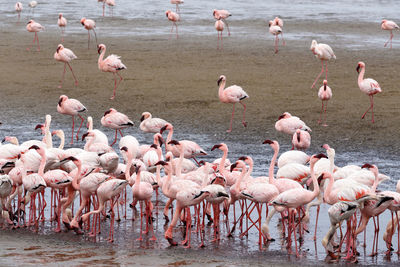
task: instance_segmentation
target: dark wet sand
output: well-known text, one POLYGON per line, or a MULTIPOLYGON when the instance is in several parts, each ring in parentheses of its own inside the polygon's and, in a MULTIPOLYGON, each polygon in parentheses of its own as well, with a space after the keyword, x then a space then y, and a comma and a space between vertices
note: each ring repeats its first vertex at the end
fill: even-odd
MULTIPOLYGON (((283 151, 289 148, 291 138, 275 131, 274 124, 280 114, 287 111, 302 118, 312 129, 312 152, 319 151, 322 143, 328 143, 339 152, 373 152, 372 162, 383 155, 393 160, 398 159, 399 135, 398 77, 397 72, 399 49, 373 49, 368 45, 357 50, 347 47, 340 37, 331 45, 338 59, 329 63, 329 85, 333 91, 333 96, 328 105, 328 127, 322 127, 317 124, 321 104, 317 96, 317 91, 322 82, 314 89, 309 88, 320 70, 320 63, 309 50, 311 39, 289 40, 278 54, 274 54, 272 36, 264 35, 259 40, 242 38, 233 32, 232 37, 224 39, 224 51, 216 51, 216 36, 183 35, 179 40, 168 40, 168 35, 145 37, 110 37, 99 35, 99 41, 107 45, 107 54, 115 53, 120 56, 128 69, 121 72, 124 79, 117 91, 116 101, 109 100, 113 87, 112 73, 100 73, 97 67, 98 54, 93 43, 88 51, 86 33, 66 37, 65 46, 72 49, 79 58, 71 63, 79 81, 79 86, 74 88, 71 74, 67 72, 64 89, 57 88, 64 66, 52 58, 59 41, 58 32, 39 32, 42 52, 25 50, 34 37, 21 28, 2 28, 2 41, 0 48, 2 66, 0 71, 1 91, 0 119, 3 123, 0 129, 3 135, 18 135, 21 139, 40 138, 33 130, 34 125, 43 121, 45 113, 53 115, 52 129, 61 128, 66 131, 66 140, 70 137, 70 118, 57 114, 56 107, 60 94, 79 99, 88 109, 87 114, 94 117, 95 127, 101 128, 100 118, 108 108, 113 107, 126 114, 139 125, 139 119, 143 111, 148 111, 171 122, 175 127, 176 139, 195 137, 208 151, 214 143, 225 141, 230 145, 235 157, 244 154, 252 155, 262 171, 266 171, 265 162, 273 153, 258 145, 266 138, 279 140, 283 151), (236 84, 242 86, 251 97, 246 101, 248 126, 245 130, 240 123, 242 108, 238 104, 232 134, 227 134, 232 106, 219 102, 217 80, 222 73, 227 76, 227 85, 236 84), (376 79, 384 91, 375 97, 375 124, 371 124, 369 115, 363 120, 359 119, 369 105, 369 98, 358 89, 356 66, 360 59, 367 64, 366 76, 376 79)), ((175 265, 204 265, 199 256, 210 258, 209 266, 228 266, 277 264, 281 265, 298 263, 294 257, 290 262, 285 248, 281 251, 275 249, 267 253, 254 251, 257 242, 255 238, 247 242, 237 240, 233 243, 227 241, 216 249, 212 245, 204 250, 185 250, 181 247, 166 249, 166 241, 156 245, 163 249, 135 250, 128 253, 139 253, 139 265, 166 265, 164 261, 158 261, 158 257, 169 259, 175 265), (232 251, 233 244, 243 248, 239 254, 234 250, 226 256, 225 251, 232 251), (250 245, 253 251, 246 251, 250 245)), ((65 244, 73 248, 70 254, 79 253, 79 245, 89 249, 93 244, 72 234, 32 234, 28 231, 19 230, 17 236, 26 240, 25 249, 36 245, 46 259, 43 263, 48 264, 57 257, 57 249, 65 244), (47 251, 48 244, 56 244, 55 248, 47 251), (75 240, 80 242, 76 250, 75 240)), ((2 231, 0 237, 1 257, 7 260, 21 260, 18 265, 32 261, 31 252, 19 252, 15 255, 6 256, 15 252, 11 248, 20 246, 20 242, 9 243, 16 233, 12 231, 2 231)), ((98 260, 106 257, 106 264, 130 265, 130 258, 123 258, 122 263, 113 261, 115 257, 120 260, 120 246, 107 244, 102 241, 91 259, 98 260)), ((315 255, 312 242, 308 241, 307 264, 322 264, 323 257, 315 255)), ((370 25, 361 24, 349 30, 362 36, 368 36, 370 25)), ((320 212, 325 214, 317 241, 318 245, 327 228, 326 205, 320 212)), ((332 26, 327 24, 313 25, 312 31, 319 32, 326 28, 333 32, 332 26)), ((363 263, 387 264, 381 252, 378 262, 363 259, 363 263)), ((124 133, 143 136, 135 126, 124 133)), ((308 25, 303 23, 288 29, 295 30, 308 25)), ((85 261, 77 260, 76 265, 86 265, 85 261)), ((103 128, 111 138, 114 133, 103 128)), ((157 237, 162 240, 162 226, 157 237)), ((38 261, 43 255, 37 255, 33 258, 38 261)), ((121 229, 120 235, 131 230, 121 229)), ((151 141, 151 135, 146 135, 146 140, 151 141)), ((398 262, 397 256, 393 256, 392 261, 398 262)), ((135 243, 136 248, 142 246, 135 243)), ((80 255, 79 259, 87 257, 80 255)))

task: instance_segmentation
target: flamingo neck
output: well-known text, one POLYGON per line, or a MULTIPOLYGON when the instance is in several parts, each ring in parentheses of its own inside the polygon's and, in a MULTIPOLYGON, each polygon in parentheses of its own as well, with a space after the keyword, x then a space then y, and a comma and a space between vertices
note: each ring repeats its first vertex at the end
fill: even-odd
POLYGON ((209 181, 208 178, 209 175, 210 165, 211 164, 207 163, 204 165, 203 174, 204 174, 203 178, 202 187, 208 186, 207 185, 209 181))
POLYGON ((181 178, 181 172, 182 166, 184 155, 184 148, 182 143, 180 146, 180 154, 178 162, 178 166, 177 164, 175 171, 177 177, 180 178, 181 178))
POLYGON ((328 185, 325 191, 324 192, 324 197, 326 202, 330 204, 332 203, 333 204, 331 200, 331 195, 333 187, 334 181, 334 177, 331 175, 329 178, 328 185))
POLYGON ((335 157, 334 153, 333 155, 330 153, 328 153, 328 157, 330 162, 330 166, 329 171, 332 176, 334 171, 334 165, 335 167, 334 162, 335 157))
POLYGON ((52 137, 52 136, 48 128, 47 127, 46 125, 45 133, 45 137, 44 137, 47 149, 49 149, 53 148, 52 137))
POLYGON ((88 118, 88 131, 92 131, 93 129, 93 121, 91 117, 90 118, 89 120, 88 118))
POLYGON ((171 145, 169 143, 172 139, 173 132, 173 128, 171 128, 168 133, 166 143, 165 142, 166 151, 171 151, 171 145))
POLYGON ((45 152, 44 152, 40 154, 41 158, 41 160, 38 172, 39 175, 42 176, 44 175, 44 171, 46 162, 46 156, 45 152))
POLYGON ((98 59, 98 63, 99 69, 103 63, 103 59, 106 51, 106 48, 104 48, 101 53, 98 59))
POLYGON ((314 189, 313 188, 312 195, 314 199, 317 195, 318 195, 320 191, 317 179, 315 175, 314 168, 315 163, 313 163, 315 162, 311 163, 310 168, 311 176, 314 189))
POLYGON ((139 187, 140 187, 141 171, 140 167, 139 170, 138 170, 136 175, 134 187, 133 186, 133 191, 137 191, 136 192, 140 191, 139 187))
POLYGON ((364 78, 365 71, 365 67, 362 67, 358 77, 358 83, 359 85, 363 82, 364 78))
POLYGON ((59 149, 64 149, 65 141, 65 137, 64 133, 59 133, 61 134, 57 135, 60 139, 61 140, 60 142, 59 149))
POLYGON ((226 149, 223 150, 223 155, 220 161, 219 166, 219 172, 222 174, 226 173, 225 172, 225 162, 227 158, 228 152, 228 150, 226 149))
POLYGON ((162 190, 164 194, 167 192, 168 192, 169 186, 171 182, 172 178, 172 169, 169 169, 168 172, 167 177, 164 182, 162 186, 162 190))
POLYGON ((222 80, 222 81, 219 87, 219 91, 217 92, 219 92, 219 96, 220 98, 223 97, 223 92, 226 84, 226 80, 222 80))
POLYGON ((275 163, 279 152, 279 146, 278 148, 274 148, 274 154, 271 161, 269 169, 269 182, 270 184, 274 184, 275 183, 274 172, 275 163))
POLYGON ((378 179, 379 181, 378 176, 378 172, 376 171, 372 172, 374 173, 375 179, 370 191, 370 193, 373 193, 373 195, 376 191, 376 189, 378 185, 378 179))
POLYGON ((89 151, 90 148, 93 143, 95 138, 93 137, 95 136, 91 137, 90 138, 86 143, 84 147, 85 152, 86 151, 89 151))
POLYGON ((249 168, 246 174, 246 181, 250 181, 249 178, 250 180, 250 176, 252 172, 253 168, 253 164, 251 161, 249 164, 249 168))
POLYGON ((240 188, 240 185, 243 179, 246 175, 247 174, 247 170, 245 166, 242 169, 240 177, 237 179, 234 185, 235 190, 238 192, 240 188))
POLYGON ((72 185, 75 190, 79 190, 80 188, 80 186, 78 182, 79 178, 81 175, 81 173, 82 165, 80 161, 77 161, 79 162, 74 164, 77 166, 77 172, 73 179, 72 184, 72 185))
MULTIPOLYGON (((161 165, 159 165, 161 164, 157 165, 156 170, 156 180, 159 186, 161 183, 161 175, 160 173, 161 169, 161 165)), ((161 159, 162 151, 160 146, 158 146, 157 149, 158 161, 162 160, 161 159)))
POLYGON ((132 152, 131 154, 129 150, 127 153, 127 160, 125 172, 125 177, 126 181, 130 181, 130 170, 132 163, 132 158, 133 160, 132 152))

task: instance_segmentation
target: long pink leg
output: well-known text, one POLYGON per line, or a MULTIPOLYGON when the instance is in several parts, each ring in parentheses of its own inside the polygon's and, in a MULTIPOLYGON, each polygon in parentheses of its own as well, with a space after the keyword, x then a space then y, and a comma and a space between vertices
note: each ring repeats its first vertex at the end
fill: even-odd
POLYGON ((75 86, 79 85, 78 84, 78 82, 72 69, 72 68, 68 62, 65 64, 67 64, 71 71, 74 79, 75 81, 75 86))
POLYGON ((115 138, 113 142, 110 146, 114 145, 116 143, 117 139, 117 135, 118 133, 116 129, 115 131, 115 138))
POLYGON ((174 24, 173 22, 171 29, 169 37, 170 40, 173 32, 174 24))
POLYGON ((322 122, 321 118, 322 120, 322 115, 324 108, 324 100, 320 101, 322 102, 322 104, 320 116, 320 117, 318 121, 318 125, 319 124, 322 122))
POLYGON ((328 62, 326 60, 325 67, 325 73, 326 75, 325 80, 327 80, 328 70, 328 65, 327 67, 328 62))
POLYGON ((37 41, 37 45, 38 45, 37 51, 40 51, 39 39, 38 38, 37 32, 35 32, 36 37, 37 41))
POLYGON ((60 86, 59 84, 58 88, 62 88, 62 85, 63 83, 66 70, 66 62, 64 65, 64 70, 62 75, 62 79, 60 81, 60 86))
POLYGON ((323 60, 321 60, 322 67, 321 71, 315 80, 311 87, 312 88, 314 88, 316 83, 317 82, 319 78, 322 74, 324 71, 324 67, 323 60))
POLYGON ((282 45, 285 46, 286 44, 286 43, 283 36, 283 32, 281 32, 282 41, 282 45))
POLYGON ((34 44, 35 44, 37 34, 36 36, 36 32, 34 36, 33 42, 27 49, 27 51, 31 51, 30 50, 33 45, 34 44))
POLYGON ((390 37, 390 49, 392 49, 392 43, 393 35, 391 30, 390 33, 391 34, 390 37))
POLYGON ((361 119, 365 119, 364 118, 367 112, 371 109, 372 109, 372 122, 374 123, 373 108, 373 95, 369 95, 370 101, 370 106, 365 112, 362 116, 361 119))
POLYGON ((223 35, 222 37, 223 32, 221 31, 220 37, 221 45, 221 50, 223 50, 223 35))
POLYGON ((326 122, 326 115, 327 105, 328 101, 327 100, 325 104, 324 114, 324 118, 325 124, 324 122, 323 126, 328 126, 326 122))
POLYGON ((96 43, 96 48, 98 46, 97 35, 95 30, 93 28, 92 30, 94 34, 96 43))
POLYGON ((231 132, 232 130, 232 124, 234 116, 235 108, 235 103, 233 103, 233 109, 230 122, 230 126, 228 130, 227 131, 227 132, 231 132))
POLYGON ((175 27, 176 25, 176 37, 178 40, 178 27, 176 23, 174 22, 175 27))
POLYGON ((275 35, 275 42, 274 43, 275 53, 278 53, 278 35, 275 35))
POLYGON ((114 79, 114 87, 113 94, 110 99, 112 100, 116 97, 115 96, 117 85, 117 80, 115 74, 116 73, 113 73, 114 79))
POLYGON ((319 213, 320 209, 320 205, 318 205, 317 208, 317 213, 315 227, 315 231, 313 239, 315 242, 316 238, 317 231, 318 221, 319 213))
POLYGON ((103 3, 103 9, 102 7, 103 10, 103 14, 102 15, 104 18, 105 14, 105 0, 103 3))
POLYGON ((84 120, 84 118, 79 114, 77 114, 81 120, 81 123, 76 134, 77 141, 78 139, 79 141, 79 136, 78 135, 81 128, 83 124, 84 120))
POLYGON ((74 116, 72 116, 72 132, 71 143, 69 144, 73 144, 74 136, 74 116))
POLYGON ((242 123, 244 127, 247 127, 247 121, 246 123, 245 119, 246 105, 244 103, 240 102, 238 102, 242 104, 244 109, 243 112, 243 116, 242 123))
POLYGON ((229 26, 225 19, 222 19, 225 24, 226 24, 228 32, 228 36, 232 35, 230 33, 229 26))
POLYGON ((90 41, 90 32, 88 29, 88 49, 89 51, 90 41))
POLYGON ((61 37, 62 35, 61 43, 65 42, 64 41, 64 30, 62 26, 61 31, 61 37))

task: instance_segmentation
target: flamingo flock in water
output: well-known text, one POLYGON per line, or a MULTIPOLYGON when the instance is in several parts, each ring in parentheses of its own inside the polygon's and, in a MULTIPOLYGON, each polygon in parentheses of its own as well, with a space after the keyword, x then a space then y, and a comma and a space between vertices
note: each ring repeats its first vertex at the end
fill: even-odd
MULTIPOLYGON (((20 144, 16 136, 6 136, 0 148, 0 221, 4 228, 31 227, 37 231, 40 221, 57 221, 56 233, 62 230, 61 224, 79 234, 94 236, 100 233, 101 222, 110 214, 109 242, 114 241, 114 225, 116 216, 118 221, 127 214, 127 191, 131 190, 133 198, 129 208, 135 208, 138 201, 140 208, 140 234, 138 242, 149 236, 149 241, 156 241, 154 222, 154 198, 159 199, 159 190, 167 200, 163 214, 167 227, 164 234, 165 239, 173 246, 177 245, 174 229, 180 220, 186 225, 185 239, 180 244, 191 247, 191 235, 194 231, 200 238, 200 247, 205 245, 206 218, 214 230, 211 242, 218 242, 222 237, 221 221, 225 221, 226 236, 233 236, 239 227, 239 237, 245 236, 252 229, 259 233, 258 244, 261 250, 263 245, 274 240, 270 233, 270 221, 275 213, 280 213, 282 221, 282 236, 286 241, 287 249, 291 253, 294 245, 296 256, 300 256, 302 239, 308 229, 310 207, 317 206, 314 241, 316 237, 320 204, 326 203, 332 206, 328 210, 331 226, 321 241, 331 261, 337 261, 344 251, 345 259, 355 262, 357 258, 357 236, 366 229, 368 221, 373 218, 375 230, 371 256, 377 256, 378 248, 379 215, 388 210, 393 214, 385 230, 384 238, 389 254, 393 249, 392 237, 397 229, 399 235, 400 181, 394 191, 378 191, 377 186, 391 178, 379 172, 377 165, 367 163, 362 166, 348 165, 340 167, 335 165, 335 150, 327 144, 323 145, 324 153, 309 155, 305 153, 311 143, 311 129, 298 117, 286 112, 279 116, 274 129, 292 136, 292 150, 286 151, 279 156, 280 148, 278 141, 267 139, 260 143, 270 146, 273 151, 267 176, 252 177, 254 163, 251 156, 245 155, 231 162, 228 158, 228 146, 224 143, 216 144, 204 149, 192 140, 175 140, 173 125, 162 118, 153 118, 151 113, 143 112, 139 129, 145 133, 153 133, 153 144, 140 144, 133 135, 122 135, 122 129, 134 126, 134 122, 126 115, 113 108, 106 110, 101 120, 102 126, 115 130, 115 139, 110 145, 106 135, 100 129, 93 129, 93 117, 87 117, 87 132, 80 137, 79 133, 85 120, 82 114, 88 110, 79 100, 61 94, 57 106, 58 113, 72 116, 71 145, 75 139, 85 141, 84 147, 64 149, 65 135, 61 129, 51 131, 51 115, 46 115, 44 124, 36 125, 43 135, 42 140, 29 140, 20 144), (217 158, 212 162, 207 162, 198 158, 212 152, 217 158), (338 235, 337 230, 346 221, 347 233, 338 235), (50 215, 46 219, 45 209, 48 205, 47 193, 50 193, 50 215), (75 115, 82 121, 74 137, 75 115), (60 147, 53 147, 53 135, 60 139, 60 147), (224 153, 220 159, 216 155, 216 148, 224 153), (118 140, 118 132, 121 136, 117 148, 112 147, 118 140), (75 203, 80 201, 79 210, 74 210, 75 203), (169 209, 174 201, 175 206, 169 216, 169 209), (240 214, 236 214, 238 202, 240 214), (165 130, 169 134, 164 138, 165 130)), ((326 127, 326 108, 328 100, 332 98, 332 90, 328 85, 328 61, 337 57, 329 45, 312 40, 310 50, 321 61, 322 69, 312 85, 313 89, 321 76, 325 71, 325 78, 318 92, 322 105, 319 123, 326 127)), ((97 43, 94 20, 83 18, 79 21, 88 32, 88 49, 90 49, 90 30, 94 33, 99 56, 98 67, 101 71, 114 73, 114 89, 111 99, 115 99, 117 87, 123 79, 119 71, 127 69, 118 55, 109 55, 105 60, 106 45, 97 43)), ((231 132, 236 102, 243 106, 242 125, 247 128, 245 117, 246 105, 243 101, 249 97, 242 87, 235 85, 226 87, 226 76, 221 75, 218 80, 218 94, 220 102, 234 104, 228 132, 231 132)), ((357 67, 359 89, 370 97, 370 106, 362 116, 371 110, 374 123, 373 96, 382 91, 377 81, 365 77, 365 62, 358 62, 357 67)), ((79 84, 70 64, 77 56, 69 49, 59 44, 54 55, 56 60, 64 63, 64 69, 59 88, 62 87, 67 65, 71 71, 75 86, 79 84)), ((232 15, 229 11, 213 9, 215 28, 218 33, 218 49, 222 49, 222 35, 225 25, 231 35, 226 19, 232 15)), ((277 17, 269 22, 269 32, 275 36, 274 52, 278 54, 279 34, 284 46, 283 31, 283 20, 277 17)), ((171 35, 175 25, 178 39, 178 22, 181 16, 179 6, 184 0, 170 0, 176 7, 176 12, 168 10, 165 14, 172 23, 171 35)), ((40 51, 38 32, 45 30, 43 26, 31 19, 26 26, 27 31, 35 33, 33 44, 37 41, 37 50, 40 51)), ((383 45, 392 47, 393 30, 400 28, 392 21, 382 20, 381 29, 390 31, 390 39, 383 45)), ((63 42, 67 20, 60 12, 58 20, 63 42)), ((14 6, 19 19, 24 6, 18 1, 14 6)), ((97 0, 103 3, 103 17, 105 5, 115 6, 115 0, 97 0)), ((30 1, 29 6, 33 12, 38 2, 30 1)))

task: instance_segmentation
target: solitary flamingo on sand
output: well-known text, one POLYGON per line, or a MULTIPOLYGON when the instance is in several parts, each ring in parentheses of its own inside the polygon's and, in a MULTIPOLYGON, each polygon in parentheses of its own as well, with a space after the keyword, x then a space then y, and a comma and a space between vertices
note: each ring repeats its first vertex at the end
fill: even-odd
POLYGON ((61 42, 65 41, 64 40, 64 34, 65 28, 67 24, 67 21, 65 17, 64 18, 62 13, 59 13, 58 23, 57 21, 57 23, 61 30, 62 39, 61 42))
POLYGON ((23 6, 21 2, 17 2, 15 5, 15 9, 18 14, 18 23, 20 19, 20 15, 23 9, 23 6))
POLYGON ((73 51, 67 48, 66 48, 61 44, 59 44, 56 51, 54 55, 54 59, 58 60, 56 61, 64 62, 64 69, 63 73, 62 78, 60 81, 60 86, 59 84, 58 88, 62 88, 62 83, 63 83, 66 70, 66 66, 67 64, 70 69, 75 81, 75 86, 79 85, 78 84, 78 82, 73 71, 71 66, 70 66, 69 62, 77 58, 73 51))
POLYGON ((247 123, 245 120, 246 105, 244 103, 240 102, 246 98, 249 98, 248 94, 239 86, 235 85, 225 88, 226 82, 226 77, 223 75, 221 75, 217 83, 220 87, 219 88, 219 98, 221 102, 226 103, 232 103, 233 105, 233 109, 230 123, 230 127, 227 131, 227 132, 231 132, 233 119, 234 118, 235 104, 239 102, 243 105, 244 109, 243 114, 243 118, 242 123, 244 127, 247 127, 247 123))
POLYGON ((176 13, 172 11, 168 10, 167 12, 166 10, 166 17, 173 23, 172 26, 170 35, 169 39, 170 38, 173 30, 174 26, 176 27, 176 37, 178 40, 178 30, 176 22, 179 21, 180 21, 180 16, 176 13))
POLYGON ((322 126, 328 126, 326 123, 326 114, 327 102, 331 99, 332 95, 332 91, 330 87, 328 86, 327 85, 327 80, 324 80, 323 82, 323 86, 321 86, 318 92, 318 96, 319 98, 322 102, 322 107, 320 117, 318 121, 319 124, 322 123, 322 126), (324 113, 324 118, 322 121, 322 113, 324 113), (325 110, 324 107, 324 100, 325 102, 325 110))
MULTIPOLYGON (((274 49, 275 47, 275 53, 278 53, 278 47, 279 39, 278 35, 281 34, 283 37, 283 32, 281 27, 273 20, 274 21, 269 21, 269 32, 273 35, 275 36, 274 49)), ((283 44, 284 46, 285 44, 285 43, 282 36, 283 44)))
POLYGON ((101 71, 105 72, 109 72, 113 73, 114 79, 114 85, 113 96, 109 99, 114 99, 115 97, 116 89, 119 85, 123 78, 119 73, 118 71, 121 70, 126 69, 126 66, 121 61, 119 56, 112 54, 107 57, 107 58, 103 59, 106 51, 106 47, 103 43, 98 46, 98 52, 100 55, 98 61, 98 67, 101 71), (116 75, 118 75, 120 79, 120 80, 117 85, 117 80, 116 75))
POLYGON ((57 112, 61 113, 62 114, 71 115, 72 117, 72 131, 71 144, 73 144, 74 134, 74 116, 78 115, 81 120, 81 123, 76 135, 77 140, 79 140, 79 131, 83 123, 84 119, 80 114, 81 113, 85 111, 86 111, 86 107, 79 101, 75 99, 71 99, 67 96, 65 95, 61 95, 57 106, 57 112))
POLYGON ((115 129, 115 139, 111 145, 110 146, 114 145, 116 143, 117 139, 117 134, 118 130, 122 138, 123 136, 121 130, 130 126, 132 126, 135 124, 124 114, 119 112, 115 109, 114 108, 110 108, 109 110, 104 113, 104 115, 101 120, 101 124, 106 127, 113 129, 115 129))
POLYGON ((34 32, 35 34, 32 45, 26 49, 29 51, 32 46, 35 42, 37 39, 37 44, 38 46, 37 51, 40 51, 40 48, 39 41, 37 33, 44 29, 44 27, 40 24, 36 22, 33 20, 29 20, 28 25, 27 23, 26 29, 30 32, 34 32))
POLYGON ((365 63, 363 62, 359 62, 356 70, 359 74, 358 79, 358 84, 361 91, 369 96, 371 105, 370 106, 362 116, 361 118, 363 119, 368 111, 371 109, 372 113, 372 123, 374 123, 373 101, 373 96, 378 93, 382 92, 382 91, 377 81, 374 80, 369 78, 364 79, 365 67, 365 63))
POLYGON ((176 13, 180 14, 180 10, 179 5, 184 3, 184 0, 171 0, 170 2, 171 4, 175 4, 176 6, 176 13))
POLYGON ((86 19, 85 17, 80 20, 80 21, 82 25, 83 25, 86 30, 88 30, 88 48, 89 50, 90 38, 90 30, 92 30, 95 36, 96 44, 97 47, 97 36, 95 30, 96 24, 95 26, 95 21, 90 19, 86 19))
POLYGON ((392 30, 397 29, 399 29, 399 27, 395 22, 384 19, 381 23, 381 29, 384 30, 389 30, 390 32, 390 37, 388 41, 384 44, 384 48, 385 47, 390 43, 390 50, 392 47, 392 39, 394 35, 393 36, 392 30))
POLYGON ((319 45, 316 40, 313 40, 310 49, 317 58, 321 60, 322 68, 320 73, 315 80, 311 88, 314 88, 316 83, 321 75, 324 71, 324 61, 326 62, 325 71, 326 77, 325 75, 325 80, 327 80, 327 71, 328 73, 327 63, 331 58, 336 59, 336 57, 332 49, 329 45, 320 43, 319 45))
POLYGON ((228 32, 228 36, 230 36, 230 32, 228 22, 227 24, 226 19, 232 15, 229 11, 225 10, 218 10, 214 9, 213 11, 213 15, 215 19, 219 20, 220 19, 226 24, 228 32))
POLYGON ((219 49, 219 43, 221 43, 221 50, 223 47, 223 39, 222 35, 224 28, 224 22, 220 19, 218 19, 215 23, 215 29, 217 30, 218 38, 218 42, 217 49, 219 49))

